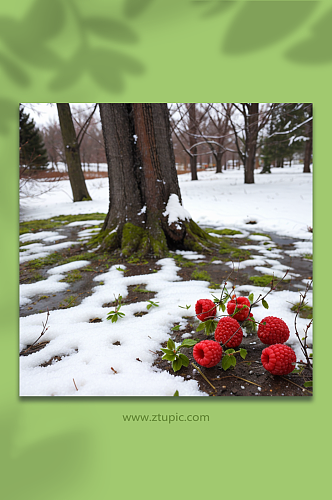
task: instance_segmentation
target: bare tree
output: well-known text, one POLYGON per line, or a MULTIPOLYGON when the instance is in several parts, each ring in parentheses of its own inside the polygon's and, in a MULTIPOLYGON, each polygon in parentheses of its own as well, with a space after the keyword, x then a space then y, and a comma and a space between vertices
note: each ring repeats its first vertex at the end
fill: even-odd
POLYGON ((73 202, 92 200, 88 192, 81 166, 81 163, 79 147, 79 142, 75 132, 71 111, 69 103, 57 103, 57 106, 61 130, 65 151, 66 161, 68 168, 68 173, 72 191, 73 193, 73 202))
POLYGON ((171 106, 170 113, 171 117, 172 131, 181 146, 187 155, 189 156, 191 169, 191 180, 197 180, 197 158, 202 157, 207 154, 209 150, 204 141, 199 142, 199 138, 202 136, 201 129, 204 125, 204 120, 206 120, 207 110, 200 105, 193 103, 176 103, 171 106))
POLYGON ((232 116, 231 118, 229 110, 228 111, 224 104, 225 115, 229 117, 230 123, 234 133, 236 148, 244 166, 244 183, 249 184, 254 183, 254 173, 258 134, 267 124, 274 105, 275 104, 267 105, 265 109, 259 110, 259 103, 233 103, 233 105, 239 113, 238 117, 232 116), (239 123, 239 117, 242 117, 242 123, 239 123))

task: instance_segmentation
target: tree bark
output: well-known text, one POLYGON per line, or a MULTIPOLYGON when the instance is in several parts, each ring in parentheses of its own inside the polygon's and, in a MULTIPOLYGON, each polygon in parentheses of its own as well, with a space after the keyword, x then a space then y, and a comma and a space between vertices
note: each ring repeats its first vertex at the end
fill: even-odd
POLYGON ((120 248, 123 256, 128 257, 135 255, 140 259, 148 255, 159 257, 166 255, 169 249, 201 249, 204 243, 211 246, 213 239, 196 225, 182 206, 181 196, 176 171, 167 104, 120 104, 99 104, 108 166, 109 186, 109 210, 101 232, 96 239, 104 250, 113 251, 120 248))
MULTIPOLYGON (((312 128, 312 119, 306 124, 306 135, 309 139, 306 141, 305 150, 304 164, 303 173, 310 173, 310 165, 312 153, 312 143, 313 139, 312 128)), ((309 110, 310 116, 312 117, 312 105, 311 103, 309 110)))
POLYGON ((80 153, 72 118, 70 107, 68 103, 57 103, 57 107, 61 131, 65 152, 66 162, 68 166, 68 173, 73 195, 73 202, 92 200, 88 192, 81 166, 80 153))
POLYGON ((198 180, 197 173, 197 146, 191 147, 197 142, 197 138, 193 134, 197 134, 196 110, 196 106, 194 102, 189 105, 189 133, 193 135, 190 135, 189 136, 189 140, 190 150, 192 154, 190 157, 191 176, 191 180, 198 180))
POLYGON ((219 153, 215 154, 216 162, 216 173, 222 173, 222 153, 217 152, 219 153))
POLYGON ((256 150, 257 146, 258 126, 258 117, 259 103, 251 103, 247 105, 248 109, 248 114, 246 132, 246 154, 244 167, 245 175, 245 183, 248 184, 254 183, 254 173, 256 150))

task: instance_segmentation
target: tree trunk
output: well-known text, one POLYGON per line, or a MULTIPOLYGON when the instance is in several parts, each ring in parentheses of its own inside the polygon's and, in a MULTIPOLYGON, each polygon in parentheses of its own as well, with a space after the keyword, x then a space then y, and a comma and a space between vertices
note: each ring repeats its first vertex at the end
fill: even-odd
MULTIPOLYGON (((189 140, 190 150, 192 154, 190 157, 191 176, 191 180, 198 180, 197 173, 197 146, 192 147, 196 142, 196 137, 193 135, 189 135, 189 140)), ((196 113, 196 105, 193 103, 191 103, 189 109, 189 130, 190 134, 197 134, 196 113)))
POLYGON ((258 103, 249 103, 248 106, 248 123, 246 133, 246 154, 244 166, 245 176, 245 183, 248 184, 254 183, 254 173, 256 150, 257 146, 258 126, 258 113, 259 107, 258 103))
POLYGON ((135 255, 140 259, 148 255, 159 257, 166 255, 169 249, 193 249, 202 251, 202 245, 212 246, 214 240, 191 220, 189 213, 183 209, 175 164, 167 104, 119 104, 102 103, 100 107, 100 112, 108 166, 109 186, 109 210, 101 232, 94 241, 101 244, 102 249, 112 251, 120 248, 123 256, 128 257, 135 255))
MULTIPOLYGON (((306 141, 305 149, 304 164, 303 173, 310 173, 310 165, 312 153, 312 120, 310 120, 306 125, 306 136, 310 139, 306 141)), ((312 103, 309 109, 310 115, 312 118, 312 103)))
POLYGON ((68 103, 57 103, 57 107, 62 137, 64 145, 66 161, 68 168, 68 173, 73 195, 73 202, 92 200, 88 192, 81 166, 80 153, 72 118, 70 107, 68 103))
POLYGON ((222 154, 218 153, 215 155, 216 161, 216 173, 222 173, 222 154))

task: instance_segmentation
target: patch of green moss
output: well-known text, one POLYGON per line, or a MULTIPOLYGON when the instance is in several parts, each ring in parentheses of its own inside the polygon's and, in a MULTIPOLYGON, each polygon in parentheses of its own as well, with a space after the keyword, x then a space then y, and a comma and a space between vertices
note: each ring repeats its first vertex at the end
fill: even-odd
POLYGON ((229 239, 223 238, 220 242, 219 253, 223 255, 229 255, 231 260, 232 259, 239 261, 250 259, 251 255, 250 251, 239 248, 231 245, 229 239))
POLYGON ((186 228, 186 234, 184 240, 184 245, 186 249, 198 252, 198 253, 205 252, 211 253, 211 248, 217 246, 220 242, 220 238, 212 236, 206 231, 201 228, 191 219, 188 223, 185 224, 186 228))
POLYGON ((178 254, 170 254, 170 257, 174 259, 177 263, 179 265, 182 267, 195 267, 195 264, 191 261, 183 257, 182 255, 178 254))
POLYGON ((312 260, 313 259, 313 255, 311 254, 304 254, 303 258, 304 256, 304 258, 312 260))
POLYGON ((209 287, 207 288, 211 289, 216 290, 221 288, 219 284, 215 283, 212 281, 211 280, 209 287))
POLYGON ((234 230, 226 228, 221 230, 211 229, 209 228, 205 230, 209 233, 212 233, 220 235, 232 236, 233 235, 242 234, 242 232, 237 230, 234 230))
POLYGON ((82 276, 79 270, 73 270, 69 272, 68 273, 65 279, 60 280, 61 282, 72 283, 81 279, 82 279, 82 276))
POLYGON ((21 251, 21 247, 22 247, 33 244, 40 243, 40 240, 31 240, 33 241, 23 242, 24 243, 20 242, 19 247, 20 245, 20 249, 21 251))
POLYGON ((191 275, 192 279, 196 280, 209 281, 209 282, 211 281, 211 277, 208 272, 204 271, 205 270, 201 271, 195 269, 191 275))
POLYGON ((59 253, 55 252, 51 254, 44 258, 35 259, 28 262, 27 267, 29 270, 38 269, 47 266, 51 266, 59 264, 60 261, 63 260, 63 256, 59 253))
POLYGON ((313 309, 312 307, 307 305, 302 305, 301 307, 300 304, 299 302, 297 303, 295 303, 290 310, 296 313, 298 311, 299 307, 300 306, 300 308, 299 313, 300 318, 311 319, 313 318, 313 309))
MULTIPOLYGON (((253 282, 255 286, 265 287, 269 285, 270 285, 271 281, 273 280, 275 284, 277 281, 281 281, 279 279, 272 275, 263 275, 261 276, 252 276, 248 279, 253 282)), ((289 280, 281 280, 286 283, 287 283, 291 280, 287 279, 289 280)))
POLYGON ((45 279, 42 275, 38 273, 34 273, 26 283, 30 283, 29 284, 36 282, 41 281, 45 279))
POLYGON ((271 239, 269 235, 264 233, 258 232, 254 232, 250 234, 253 235, 257 235, 266 237, 270 239, 271 239))
POLYGON ((56 228, 61 227, 72 222, 90 220, 99 220, 104 221, 106 214, 102 213, 93 213, 89 214, 67 215, 58 216, 47 219, 28 221, 20 223, 20 234, 24 234, 30 232, 36 232, 42 230, 48 230, 56 228))
POLYGON ((127 260, 127 262, 130 264, 138 264, 142 265, 144 264, 148 264, 148 261, 147 260, 143 260, 143 261, 138 257, 132 257, 127 260))
POLYGON ((141 289, 139 285, 138 285, 133 289, 133 292, 138 293, 153 293, 155 292, 142 288, 141 289))

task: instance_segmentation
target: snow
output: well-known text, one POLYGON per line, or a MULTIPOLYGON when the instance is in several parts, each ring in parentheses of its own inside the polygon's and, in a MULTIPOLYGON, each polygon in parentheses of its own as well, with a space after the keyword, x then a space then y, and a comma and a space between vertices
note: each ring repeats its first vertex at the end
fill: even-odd
MULTIPOLYGON (((205 396, 194 379, 177 377, 171 372, 163 371, 152 365, 162 343, 168 340, 171 328, 178 322, 182 331, 189 321, 185 318, 195 315, 194 306, 199 298, 211 298, 217 291, 209 289, 207 281, 182 281, 177 273, 179 269, 172 257, 159 260, 161 268, 157 273, 126 277, 125 266, 116 265, 94 278, 95 284, 91 294, 75 307, 50 311, 47 331, 41 339, 49 342, 43 349, 28 356, 20 356, 20 396, 172 396, 177 389, 181 396, 205 396), (120 295, 125 299, 130 285, 143 285, 156 294, 153 300, 158 306, 147 310, 148 301, 122 305, 121 310, 126 315, 113 324, 105 318, 111 309, 102 306, 120 295), (45 367, 39 366, 57 355, 62 359, 45 367), (98 317, 103 321, 89 324, 89 319, 98 317), (135 312, 149 312, 141 317, 134 317, 135 312)), ((252 251, 252 258, 240 263, 240 268, 253 265, 257 272, 272 274, 278 277, 284 274, 286 267, 282 264, 283 253, 267 236, 253 235, 249 232, 274 233, 280 237, 288 237, 301 239, 287 254, 295 256, 312 254, 312 233, 307 230, 312 226, 312 174, 302 174, 303 166, 296 165, 289 168, 273 169, 271 175, 256 175, 254 185, 243 185, 243 170, 229 170, 221 174, 208 171, 198 173, 199 180, 191 182, 189 174, 179 176, 183 207, 174 193, 170 197, 164 214, 170 223, 190 217, 206 227, 237 229, 243 233, 234 237, 250 237, 253 244, 242 247, 252 251), (247 221, 255 221, 256 225, 246 225, 247 221)), ((47 193, 21 200, 20 220, 40 219, 70 214, 108 213, 108 178, 87 180, 87 186, 93 201, 72 203, 69 181, 60 181, 47 193)), ((268 312, 261 303, 252 310, 258 322, 268 315, 281 316, 290 328, 290 338, 287 343, 293 347, 299 360, 303 357, 294 331, 294 314, 290 308, 300 299, 298 291, 272 291, 268 298, 269 308, 268 312)), ((69 271, 89 265, 89 261, 77 261, 51 268, 46 279, 35 283, 20 285, 20 305, 28 304, 36 294, 56 294, 71 286, 61 281, 69 271)), ((69 246, 78 242, 54 243, 64 237, 55 231, 42 231, 35 234, 24 234, 19 238, 22 243, 32 243, 21 248, 21 261, 47 255, 65 244, 69 246)), ((20 318, 20 351, 39 338, 47 313, 39 313, 20 318)), ((236 287, 237 293, 254 293, 255 297, 268 290, 249 284, 236 287)), ((176 251, 187 259, 199 261, 206 256, 194 252, 176 251)), ((101 224, 100 220, 71 223, 70 226, 86 227, 101 224)), ((298 318, 298 330, 301 335, 309 320, 298 318)), ((95 228, 80 230, 79 237, 87 237, 94 232, 95 228)), ((312 290, 307 295, 307 304, 312 306, 312 290)), ((182 339, 196 336, 194 332, 183 334, 182 339)), ((312 344, 312 326, 309 330, 308 342, 312 344)), ((31 189, 38 195, 38 187, 35 183, 31 189)), ((51 183, 43 182, 43 188, 52 187, 51 183)), ((227 282, 227 289, 231 292, 232 282, 227 282)), ((304 287, 308 280, 303 280, 304 287)))
POLYGON ((183 220, 190 220, 191 217, 188 211, 184 209, 184 208, 180 203, 179 197, 175 194, 171 194, 168 201, 166 208, 163 214, 166 218, 168 215, 168 224, 171 225, 172 223, 177 221, 178 219, 183 220))

